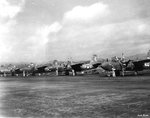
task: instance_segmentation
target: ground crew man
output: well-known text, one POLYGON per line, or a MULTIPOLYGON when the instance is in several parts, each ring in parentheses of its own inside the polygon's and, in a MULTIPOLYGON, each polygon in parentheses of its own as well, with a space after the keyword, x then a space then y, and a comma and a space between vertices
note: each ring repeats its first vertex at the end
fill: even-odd
POLYGON ((112 77, 116 77, 115 70, 114 66, 112 69, 112 77))

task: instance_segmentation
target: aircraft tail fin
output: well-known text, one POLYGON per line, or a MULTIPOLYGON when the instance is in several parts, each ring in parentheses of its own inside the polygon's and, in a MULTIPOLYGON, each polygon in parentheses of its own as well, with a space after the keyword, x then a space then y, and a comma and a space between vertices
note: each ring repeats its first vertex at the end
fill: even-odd
POLYGON ((98 58, 98 57, 95 53, 92 57, 91 61, 89 62, 92 63, 97 62, 98 58))
POLYGON ((124 61, 125 60, 124 53, 122 53, 122 57, 121 60, 124 61))

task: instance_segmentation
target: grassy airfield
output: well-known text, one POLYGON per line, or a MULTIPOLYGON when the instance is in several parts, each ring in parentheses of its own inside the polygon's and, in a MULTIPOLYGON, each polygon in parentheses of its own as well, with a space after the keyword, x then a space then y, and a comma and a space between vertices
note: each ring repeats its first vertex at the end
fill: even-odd
POLYGON ((59 118, 150 118, 150 76, 136 76, 118 77, 114 78, 110 77, 101 77, 97 75, 85 75, 83 76, 74 76, 76 77, 69 76, 65 76, 51 77, 47 76, 43 77, 25 77, 27 78, 19 77, 9 77, 5 78, 1 77, 0 80, 0 99, 1 117, 36 117, 42 118, 40 117, 59 118))

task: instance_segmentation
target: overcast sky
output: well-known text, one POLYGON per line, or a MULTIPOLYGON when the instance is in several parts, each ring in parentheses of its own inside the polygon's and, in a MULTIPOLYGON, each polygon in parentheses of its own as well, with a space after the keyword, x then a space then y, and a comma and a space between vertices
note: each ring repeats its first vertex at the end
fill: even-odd
POLYGON ((0 0, 0 62, 21 62, 25 61, 30 62, 30 61, 35 62, 49 61, 54 59, 63 60, 67 59, 71 57, 75 60, 89 59, 93 54, 97 54, 101 57, 109 57, 117 55, 121 55, 122 51, 126 55, 130 55, 140 53, 146 53, 150 48, 150 0, 0 0))

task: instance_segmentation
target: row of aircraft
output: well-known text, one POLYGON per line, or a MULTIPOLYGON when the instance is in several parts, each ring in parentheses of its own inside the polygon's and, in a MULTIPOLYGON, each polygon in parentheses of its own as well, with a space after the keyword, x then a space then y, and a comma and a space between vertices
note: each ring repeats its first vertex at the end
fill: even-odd
POLYGON ((97 57, 98 56, 94 55, 91 61, 75 62, 68 61, 66 62, 60 62, 56 60, 53 61, 53 63, 49 63, 41 65, 36 65, 32 63, 22 67, 18 67, 14 65, 10 65, 6 68, 5 66, 1 66, 0 71, 0 75, 3 76, 11 75, 12 76, 17 76, 21 75, 25 77, 31 75, 31 76, 40 75, 48 73, 54 72, 57 74, 55 75, 60 75, 60 73, 64 75, 70 75, 70 74, 74 76, 78 74, 78 73, 82 73, 83 74, 89 71, 95 71, 99 69, 100 70, 108 76, 124 76, 126 71, 132 71, 137 75, 139 71, 144 71, 142 70, 149 69, 150 71, 150 59, 148 55, 147 58, 142 60, 135 60, 125 59, 123 55, 122 56, 121 58, 116 57, 116 56, 109 60, 110 59, 97 59, 97 57))

